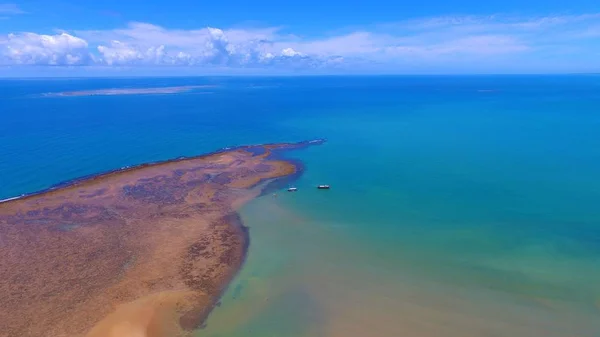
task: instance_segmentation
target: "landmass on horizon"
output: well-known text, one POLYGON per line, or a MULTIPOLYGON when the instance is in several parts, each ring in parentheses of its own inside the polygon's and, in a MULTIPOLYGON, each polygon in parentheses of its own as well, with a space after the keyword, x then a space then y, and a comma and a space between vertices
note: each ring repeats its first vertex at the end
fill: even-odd
POLYGON ((116 337, 145 335, 158 337, 184 335, 200 326, 244 261, 248 243, 247 232, 236 212, 241 205, 264 191, 271 182, 300 173, 299 163, 277 158, 273 155, 275 151, 301 148, 324 142, 318 141, 239 147, 201 156, 142 165, 81 179, 41 192, 0 202, 0 256, 0 274, 4 276, 0 281, 0 309, 0 320, 3 324, 0 336, 13 337, 63 336, 116 337))

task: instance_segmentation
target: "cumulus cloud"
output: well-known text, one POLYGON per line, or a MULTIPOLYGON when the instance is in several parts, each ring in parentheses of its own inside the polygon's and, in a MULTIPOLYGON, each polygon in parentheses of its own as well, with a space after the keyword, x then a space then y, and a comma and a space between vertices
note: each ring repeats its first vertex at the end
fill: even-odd
POLYGON ((20 65, 77 65, 88 64, 93 58, 90 53, 88 47, 88 43, 83 39, 64 33, 56 35, 43 35, 32 33, 22 33, 20 34, 9 34, 5 40, 0 42, 3 47, 3 57, 5 62, 20 65))
POLYGON ((101 45, 97 47, 97 49, 103 61, 108 65, 125 65, 141 63, 159 64, 164 56, 164 46, 152 47, 145 50, 140 50, 140 49, 115 40, 110 42, 108 46, 101 45))
POLYGON ((281 51, 282 56, 289 57, 302 56, 302 54, 296 51, 292 48, 286 48, 281 51))
POLYGON ((318 65, 317 57, 310 62, 305 61, 310 57, 292 48, 279 48, 274 46, 270 40, 274 30, 268 29, 249 31, 236 30, 226 31, 210 27, 192 31, 170 30, 154 25, 141 23, 131 23, 127 29, 108 31, 98 31, 78 32, 79 37, 66 33, 54 35, 44 35, 32 33, 8 34, 4 40, 0 40, 0 50, 4 64, 33 65, 87 65, 91 64, 110 66, 191 66, 214 65, 234 67, 251 67, 275 65, 292 65, 296 60, 302 65, 318 65))
POLYGON ((273 28, 252 30, 225 30, 209 27, 196 30, 170 30, 159 26, 143 23, 131 23, 128 28, 108 32, 98 31, 78 32, 82 36, 87 37, 90 41, 99 43, 97 48, 101 62, 110 65, 213 65, 235 67, 251 67, 287 64, 291 65, 294 61, 301 61, 302 65, 318 64, 318 57, 314 57, 313 63, 306 62, 305 58, 312 58, 290 47, 275 45, 274 41, 277 37, 273 28), (106 38, 114 39, 107 44, 103 42, 106 38))
POLYGON ((465 63, 495 59, 508 60, 529 55, 533 58, 541 49, 547 55, 556 52, 592 50, 588 40, 599 37, 600 14, 580 15, 518 18, 497 15, 422 18, 372 26, 344 34, 315 38, 304 38, 288 33, 277 27, 242 29, 223 29, 212 27, 185 30, 162 27, 148 23, 132 22, 123 28, 108 30, 69 31, 54 35, 44 35, 33 33, 16 33, 0 37, 0 60, 5 64, 136 66, 212 66, 224 68, 249 68, 272 67, 301 68, 352 67, 358 64, 411 64, 415 62, 437 64, 461 61, 465 63))

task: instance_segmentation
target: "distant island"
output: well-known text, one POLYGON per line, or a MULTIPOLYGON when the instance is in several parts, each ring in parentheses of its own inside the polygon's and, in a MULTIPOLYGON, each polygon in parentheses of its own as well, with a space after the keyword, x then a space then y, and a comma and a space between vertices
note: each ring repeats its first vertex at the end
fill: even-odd
POLYGON ((196 86, 186 86, 166 87, 144 88, 121 88, 103 89, 93 90, 71 91, 55 93, 47 93, 43 96, 50 97, 62 97, 85 96, 101 96, 124 95, 136 95, 159 94, 175 94, 205 88, 209 88, 214 87, 209 85, 198 85, 196 86))
POLYGON ((274 154, 281 150, 296 149, 324 142, 318 141, 239 147, 202 156, 142 165, 77 180, 43 192, 0 202, 0 308, 1 336, 14 337, 62 336, 115 337, 139 336, 168 337, 186 335, 201 325, 243 263, 249 241, 246 230, 235 211, 244 203, 264 192, 269 184, 284 183, 280 179, 298 174, 300 170, 298 163, 277 158, 274 154))

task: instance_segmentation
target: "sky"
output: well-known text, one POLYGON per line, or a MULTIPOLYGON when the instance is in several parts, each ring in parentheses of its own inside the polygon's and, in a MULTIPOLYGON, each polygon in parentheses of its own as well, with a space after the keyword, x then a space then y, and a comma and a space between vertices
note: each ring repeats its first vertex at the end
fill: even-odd
POLYGON ((342 0, 262 1, 227 0, 221 1, 163 0, 29 0, 6 2, 0 1, 0 77, 28 76, 96 76, 237 74, 262 75, 295 74, 498 74, 533 73, 600 73, 600 7, 595 0, 558 1, 554 0, 499 0, 353 1, 342 0))

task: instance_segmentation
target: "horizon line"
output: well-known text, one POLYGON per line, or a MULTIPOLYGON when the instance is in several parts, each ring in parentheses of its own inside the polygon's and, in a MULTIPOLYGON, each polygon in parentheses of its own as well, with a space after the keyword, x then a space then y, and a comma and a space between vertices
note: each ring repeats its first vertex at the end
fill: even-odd
POLYGON ((254 78, 308 77, 482 77, 486 76, 495 77, 526 76, 595 76, 600 75, 600 72, 566 72, 564 73, 415 73, 417 74, 397 73, 382 74, 376 73, 352 74, 226 74, 184 75, 175 74, 169 75, 163 75, 159 74, 153 75, 137 75, 133 74, 129 75, 96 75, 92 74, 80 76, 64 76, 60 75, 44 76, 11 76, 13 75, 4 76, 0 73, 0 80, 16 80, 21 79, 25 80, 36 79, 118 79, 145 78, 213 78, 217 77, 226 78, 238 78, 242 77, 247 78, 254 78))

